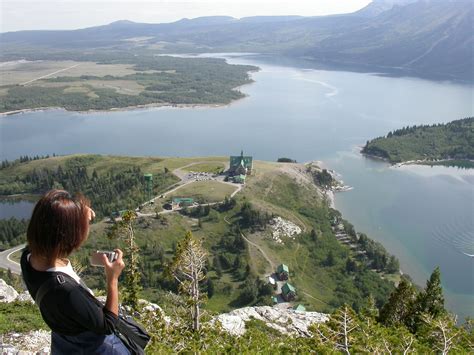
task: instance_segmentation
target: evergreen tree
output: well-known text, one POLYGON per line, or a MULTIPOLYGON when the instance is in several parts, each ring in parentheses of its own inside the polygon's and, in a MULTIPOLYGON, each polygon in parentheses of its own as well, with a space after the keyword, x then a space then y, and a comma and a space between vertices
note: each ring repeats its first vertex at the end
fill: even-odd
POLYGON ((421 293, 418 306, 421 311, 430 315, 435 318, 445 313, 446 313, 444 306, 444 299, 440 276, 440 271, 439 267, 436 267, 427 283, 425 290, 421 293))
POLYGON ((413 307, 413 303, 415 299, 415 290, 411 284, 406 280, 402 279, 397 288, 391 294, 388 301, 382 308, 380 312, 379 321, 387 326, 396 326, 405 324, 409 317, 413 307))

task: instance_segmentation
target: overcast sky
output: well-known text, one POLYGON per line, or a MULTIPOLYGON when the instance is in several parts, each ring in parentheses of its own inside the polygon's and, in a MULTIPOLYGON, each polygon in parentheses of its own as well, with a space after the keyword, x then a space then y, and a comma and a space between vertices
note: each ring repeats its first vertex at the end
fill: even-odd
POLYGON ((155 23, 176 21, 182 18, 193 18, 202 16, 227 15, 239 18, 248 16, 265 15, 297 15, 312 16, 353 12, 367 5, 372 0, 293 0, 289 1, 271 0, 126 0, 0 0, 1 11, 0 32, 39 29, 74 29, 107 24, 114 21, 125 19, 137 22, 155 23))

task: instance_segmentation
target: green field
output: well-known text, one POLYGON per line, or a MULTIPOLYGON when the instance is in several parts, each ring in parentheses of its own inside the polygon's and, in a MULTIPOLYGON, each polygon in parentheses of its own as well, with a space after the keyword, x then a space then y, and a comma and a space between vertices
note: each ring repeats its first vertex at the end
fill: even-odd
POLYGON ((207 202, 216 202, 223 201, 226 196, 230 196, 237 188, 229 184, 211 180, 207 181, 201 181, 193 182, 182 187, 175 191, 171 194, 166 196, 166 198, 175 197, 191 197, 198 201, 207 202))
POLYGON ((202 162, 204 163, 199 163, 183 168, 183 170, 193 172, 202 172, 218 174, 224 171, 225 166, 223 163, 217 162, 202 162))

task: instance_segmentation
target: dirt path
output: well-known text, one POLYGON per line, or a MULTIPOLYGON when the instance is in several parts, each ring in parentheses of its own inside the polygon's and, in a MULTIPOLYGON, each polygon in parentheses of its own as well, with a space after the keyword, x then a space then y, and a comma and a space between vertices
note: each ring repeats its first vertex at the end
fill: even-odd
MULTIPOLYGON (((251 241, 241 232, 240 233, 242 237, 246 242, 254 247, 261 253, 264 258, 270 265, 272 271, 275 270, 275 266, 273 262, 272 261, 261 247, 255 243, 251 241)), ((226 219, 228 218, 224 217, 224 221, 229 225, 231 225, 231 223, 226 219)))

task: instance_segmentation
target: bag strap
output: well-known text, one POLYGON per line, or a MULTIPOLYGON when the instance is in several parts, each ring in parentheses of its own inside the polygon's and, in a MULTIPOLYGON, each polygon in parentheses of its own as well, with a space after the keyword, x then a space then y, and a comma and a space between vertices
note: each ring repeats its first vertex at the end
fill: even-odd
POLYGON ((37 291, 36 293, 35 302, 39 308, 40 308, 42 300, 44 299, 45 295, 57 285, 61 285, 66 283, 66 278, 62 275, 57 273, 56 277, 54 277, 50 278, 43 283, 37 291))
POLYGON ((82 281, 78 284, 72 277, 64 273, 60 272, 55 272, 56 276, 50 278, 43 283, 37 291, 35 301, 39 308, 42 301, 48 292, 58 285, 63 285, 69 287, 73 286, 77 284, 82 292, 100 307, 104 306, 100 301, 91 294, 82 281))

